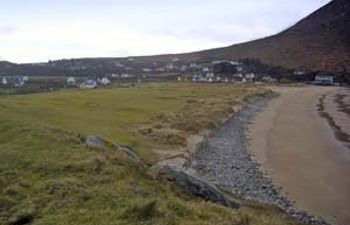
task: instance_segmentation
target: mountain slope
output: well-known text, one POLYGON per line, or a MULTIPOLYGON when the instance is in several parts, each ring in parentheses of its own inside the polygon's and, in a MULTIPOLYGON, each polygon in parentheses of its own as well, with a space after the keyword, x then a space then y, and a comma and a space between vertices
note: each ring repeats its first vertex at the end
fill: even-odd
POLYGON ((346 0, 334 0, 302 20, 290 28, 274 36, 228 47, 198 52, 187 55, 182 55, 182 57, 188 58, 231 58, 235 59, 242 58, 258 58, 265 63, 274 65, 278 65, 290 68, 302 68, 315 70, 336 71, 350 71, 350 1, 346 0))
POLYGON ((231 59, 254 58, 259 59, 266 64, 277 65, 289 68, 295 68, 326 71, 350 72, 350 0, 334 0, 305 18, 290 28, 276 35, 261 39, 231 46, 185 54, 156 56, 150 57, 153 59, 164 60, 168 60, 172 57, 177 57, 184 61, 193 60, 209 60, 223 58, 231 59))

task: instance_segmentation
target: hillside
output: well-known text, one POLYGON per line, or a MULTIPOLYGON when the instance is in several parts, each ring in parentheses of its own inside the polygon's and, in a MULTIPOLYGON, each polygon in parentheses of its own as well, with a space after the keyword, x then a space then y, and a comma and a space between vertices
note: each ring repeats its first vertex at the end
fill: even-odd
POLYGON ((314 70, 331 71, 350 71, 350 1, 346 0, 334 0, 302 20, 288 29, 276 35, 269 37, 253 41, 222 48, 215 49, 180 55, 178 57, 185 60, 196 60, 224 58, 232 59, 249 58, 257 58, 266 64, 277 65, 289 68, 298 68, 314 70))

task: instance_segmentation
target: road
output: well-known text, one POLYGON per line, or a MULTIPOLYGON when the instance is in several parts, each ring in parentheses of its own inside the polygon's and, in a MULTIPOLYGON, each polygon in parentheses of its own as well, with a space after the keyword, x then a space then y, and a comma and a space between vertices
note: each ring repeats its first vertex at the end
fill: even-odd
POLYGON ((296 206, 300 209, 321 217, 330 223, 338 225, 350 225, 350 109, 350 90, 338 87, 320 87, 308 86, 306 87, 271 87, 273 91, 280 93, 280 97, 275 98, 255 118, 249 128, 250 146, 253 155, 272 179, 276 186, 282 187, 282 193, 289 199, 296 202, 296 206))

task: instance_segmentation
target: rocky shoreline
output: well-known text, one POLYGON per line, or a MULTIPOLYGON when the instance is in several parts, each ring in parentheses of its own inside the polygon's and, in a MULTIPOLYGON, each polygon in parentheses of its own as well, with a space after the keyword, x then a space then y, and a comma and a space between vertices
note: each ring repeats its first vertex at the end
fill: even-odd
POLYGON ((271 180, 263 171, 261 167, 257 162, 253 160, 248 148, 247 129, 248 125, 254 117, 275 95, 267 97, 256 97, 251 99, 245 107, 231 118, 201 144, 198 150, 193 156, 191 160, 191 168, 195 170, 204 179, 223 189, 236 193, 245 198, 254 200, 269 204, 273 204, 279 207, 301 222, 312 224, 327 224, 326 222, 311 215, 306 212, 298 210, 291 202, 280 194, 278 190, 273 184, 271 180))

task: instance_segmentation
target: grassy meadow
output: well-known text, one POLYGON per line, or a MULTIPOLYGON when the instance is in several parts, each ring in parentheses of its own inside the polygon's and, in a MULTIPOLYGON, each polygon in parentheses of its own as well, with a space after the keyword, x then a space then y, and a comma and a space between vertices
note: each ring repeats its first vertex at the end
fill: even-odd
POLYGON ((153 178, 146 171, 161 158, 157 153, 159 149, 174 151, 184 150, 188 144, 188 137, 199 134, 204 130, 213 130, 228 116, 235 112, 232 106, 241 104, 250 96, 265 93, 263 89, 252 86, 217 85, 167 84, 149 84, 131 87, 88 90, 62 90, 58 92, 23 95, 0 95, 0 224, 9 225, 31 224, 40 225, 72 224, 77 225, 148 224, 170 225, 174 224, 203 225, 208 224, 233 225, 264 224, 268 225, 281 224, 297 224, 277 208, 253 203, 248 203, 239 210, 233 210, 186 195, 180 190, 167 182, 153 178), (87 148, 82 140, 89 134, 98 134, 122 144, 134 148, 141 157, 141 162, 134 161, 122 154, 112 151, 99 151, 87 148))

